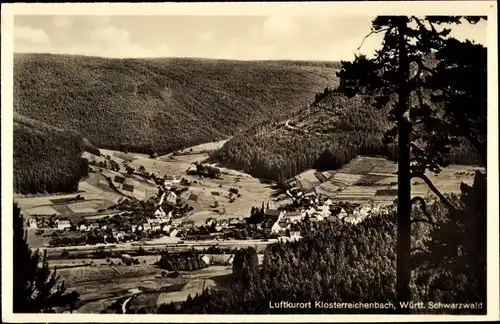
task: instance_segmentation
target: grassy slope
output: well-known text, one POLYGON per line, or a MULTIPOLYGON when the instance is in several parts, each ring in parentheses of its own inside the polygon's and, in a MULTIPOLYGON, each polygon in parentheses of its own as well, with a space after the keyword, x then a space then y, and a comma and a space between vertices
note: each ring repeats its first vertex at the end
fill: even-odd
POLYGON ((284 118, 297 109, 307 105, 318 90, 336 85, 336 63, 312 62, 276 62, 268 61, 254 62, 187 59, 112 59, 78 56, 39 54, 16 54, 14 68, 14 110, 26 116, 61 128, 77 131, 99 147, 149 153, 152 149, 160 154, 184 147, 224 138, 264 120, 284 118))
MULTIPOLYGON (((382 143, 382 135, 390 126, 387 112, 377 110, 370 105, 370 97, 359 95, 350 99, 333 91, 327 91, 311 106, 300 111, 290 118, 290 125, 300 129, 293 129, 282 123, 266 123, 252 128, 228 141, 221 149, 212 154, 209 160, 244 170, 255 176, 278 181, 283 180, 312 167, 323 169, 336 169, 358 155, 382 155, 394 158, 393 150, 382 143)), ((477 162, 477 154, 465 144, 455 149, 451 157, 453 162, 467 164, 473 164, 477 162)))
POLYGON ((72 192, 77 189, 79 180, 87 174, 87 168, 81 156, 85 147, 83 138, 77 134, 54 127, 14 113, 14 191, 25 194, 48 192, 52 193, 61 192, 72 192))

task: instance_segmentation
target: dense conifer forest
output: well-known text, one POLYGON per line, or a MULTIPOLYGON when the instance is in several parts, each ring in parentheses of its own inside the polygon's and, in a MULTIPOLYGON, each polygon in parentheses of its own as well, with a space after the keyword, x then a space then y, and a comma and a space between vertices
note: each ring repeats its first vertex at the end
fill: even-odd
POLYGON ((339 63, 305 62, 281 62, 265 61, 251 62, 197 59, 113 59, 94 57, 41 54, 16 54, 14 61, 14 110, 27 117, 64 129, 75 131, 87 138, 98 147, 142 153, 156 152, 161 155, 181 148, 225 138, 262 121, 280 119, 310 103, 315 93, 326 86, 334 86, 338 83, 335 74, 339 63))
POLYGON ((14 171, 14 191, 23 194, 73 192, 77 190, 79 181, 88 174, 88 167, 82 156, 85 147, 91 147, 90 143, 84 140, 80 135, 53 127, 43 123, 15 114, 14 119, 14 140, 13 147, 14 155, 13 159, 14 171))
MULTIPOLYGON (((382 137, 389 127, 388 112, 376 109, 371 104, 373 95, 363 94, 348 98, 334 89, 325 89, 325 91, 317 94, 315 102, 309 107, 303 109, 291 117, 288 122, 275 123, 271 122, 263 123, 235 136, 219 150, 213 153, 209 160, 243 170, 257 177, 279 181, 285 180, 309 168, 315 168, 327 170, 337 169, 358 155, 380 155, 395 159, 397 155, 393 145, 386 145, 382 137)), ((448 158, 451 163, 478 165, 480 161, 479 155, 467 142, 463 141, 453 149, 448 158)))

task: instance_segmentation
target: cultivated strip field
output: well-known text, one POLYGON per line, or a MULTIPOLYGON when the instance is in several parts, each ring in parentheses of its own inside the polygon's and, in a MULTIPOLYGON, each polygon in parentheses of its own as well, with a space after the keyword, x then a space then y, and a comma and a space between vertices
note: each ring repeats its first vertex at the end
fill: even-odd
MULTIPOLYGON (((397 197, 397 164, 384 158, 360 156, 353 160, 337 171, 330 171, 332 175, 327 181, 321 183, 319 179, 314 180, 313 177, 317 170, 308 170, 295 177, 302 186, 328 196, 337 200, 347 201, 366 205, 372 202, 380 203, 391 202, 397 197), (310 184, 319 183, 315 186, 310 184)), ((460 183, 472 184, 474 176, 476 170, 484 171, 484 168, 460 165, 451 165, 442 170, 439 174, 428 172, 426 175, 441 192, 446 193, 460 193, 460 183)), ((412 179, 412 197, 417 196, 431 196, 433 193, 423 180, 419 179, 412 179)))

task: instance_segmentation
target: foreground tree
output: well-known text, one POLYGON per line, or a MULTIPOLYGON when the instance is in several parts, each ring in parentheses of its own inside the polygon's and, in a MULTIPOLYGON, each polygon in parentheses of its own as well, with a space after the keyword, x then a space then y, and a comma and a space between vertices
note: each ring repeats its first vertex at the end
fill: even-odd
POLYGON ((254 247, 250 247, 240 249, 235 252, 234 258, 232 266, 233 274, 238 275, 243 275, 252 273, 256 271, 258 267, 258 256, 256 251, 254 247))
POLYGON ((426 297, 432 300, 440 300, 444 302, 486 302, 486 250, 487 242, 486 238, 487 208, 486 200, 487 192, 486 176, 477 170, 473 185, 462 184, 460 197, 454 196, 450 197, 456 209, 452 211, 441 203, 430 205, 429 213, 433 216, 433 223, 429 235, 429 239, 425 241, 423 247, 418 249, 412 257, 412 264, 417 270, 417 279, 419 286, 424 287, 426 297))
POLYGON ((14 231, 13 252, 14 260, 13 267, 14 271, 13 280, 13 305, 15 313, 27 313, 54 312, 56 307, 69 307, 71 312, 79 299, 79 294, 76 292, 66 293, 64 282, 59 285, 57 284, 59 279, 56 275, 56 271, 50 271, 48 264, 46 252, 41 256, 38 250, 33 252, 27 243, 23 219, 20 208, 14 203, 14 231))
MULTIPOLYGON (((451 75, 457 71, 463 71, 462 66, 456 64, 457 56, 450 53, 450 46, 457 45, 456 41, 448 39, 450 28, 438 31, 437 24, 458 24, 462 22, 462 17, 431 16, 427 17, 405 16, 378 16, 372 23, 372 33, 384 33, 383 47, 372 60, 359 55, 354 62, 342 62, 342 67, 338 75, 341 79, 340 90, 350 96, 367 91, 375 94, 374 106, 381 109, 391 104, 390 120, 394 122, 394 127, 387 132, 384 139, 387 143, 396 142, 398 149, 398 193, 397 206, 398 210, 397 269, 397 290, 399 302, 408 302, 411 298, 410 286, 411 272, 410 262, 411 242, 411 217, 412 203, 425 201, 420 197, 411 198, 411 178, 416 177, 423 179, 440 199, 453 211, 455 207, 439 192, 425 174, 426 169, 437 173, 447 164, 446 155, 450 153, 452 147, 462 136, 471 141, 486 133, 485 125, 479 121, 484 116, 464 113, 475 108, 462 105, 462 111, 455 112, 450 107, 461 94, 471 99, 467 103, 481 104, 485 99, 481 91, 475 91, 465 83, 452 82, 451 75), (436 54, 443 62, 434 70, 432 56, 436 54), (434 94, 433 90, 439 89, 444 86, 455 90, 434 94), (431 98, 447 107, 444 114, 442 107, 430 103, 431 98), (455 120, 461 120, 460 127, 453 127, 455 120), (450 74, 450 68, 455 68, 454 72, 450 74)), ((464 17, 468 22, 475 23, 481 19, 480 17, 464 17)), ((482 78, 482 69, 474 69, 482 78)), ((479 51, 469 51, 469 54, 475 54, 479 51)), ((474 56, 465 60, 475 60, 474 56)))

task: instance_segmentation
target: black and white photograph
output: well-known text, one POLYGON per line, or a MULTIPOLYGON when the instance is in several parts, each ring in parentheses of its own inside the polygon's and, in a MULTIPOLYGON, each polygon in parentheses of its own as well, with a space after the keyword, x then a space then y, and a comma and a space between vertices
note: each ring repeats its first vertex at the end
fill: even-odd
POLYGON ((278 3, 64 4, 2 4, 2 315, 2 319, 13 322, 81 318, 94 321, 125 314, 120 320, 147 321, 178 321, 191 314, 191 321, 205 321, 210 314, 225 322, 227 316, 274 315, 266 320, 293 319, 292 315, 329 315, 359 321, 354 315, 396 315, 406 321, 449 318, 475 320, 499 319, 498 298, 498 194, 497 5, 495 1, 368 3, 278 3))

